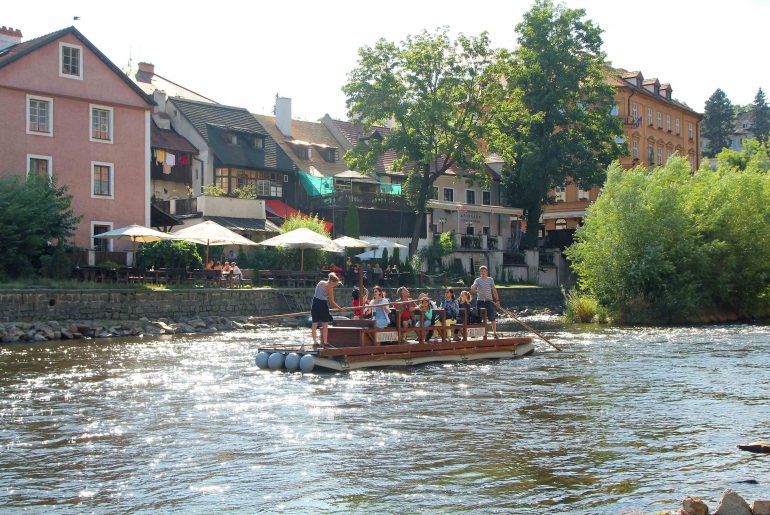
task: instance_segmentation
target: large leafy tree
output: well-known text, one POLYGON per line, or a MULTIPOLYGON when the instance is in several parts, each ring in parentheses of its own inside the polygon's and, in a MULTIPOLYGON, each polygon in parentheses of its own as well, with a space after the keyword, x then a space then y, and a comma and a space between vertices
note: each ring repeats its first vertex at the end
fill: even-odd
POLYGON ((757 93, 751 108, 752 130, 756 138, 763 142, 767 142, 770 134, 770 108, 767 103, 765 95, 762 89, 760 88, 757 93))
POLYGON ((498 102, 492 103, 486 123, 491 146, 501 153, 505 161, 502 180, 503 193, 508 202, 525 208, 528 229, 525 245, 535 247, 542 206, 549 201, 549 192, 572 181, 585 190, 603 183, 608 164, 623 153, 626 144, 617 142, 622 132, 619 120, 611 114, 614 91, 608 80, 606 57, 602 50, 601 30, 590 21, 584 19, 585 11, 580 9, 568 9, 549 0, 538 0, 516 28, 519 46, 511 53, 503 53, 499 62, 499 74, 505 79, 490 84, 499 93, 498 102))
POLYGON ((418 217, 410 244, 410 253, 415 254, 421 229, 424 225, 427 202, 432 192, 432 184, 452 167, 470 170, 484 170, 484 159, 477 144, 480 128, 477 122, 487 102, 485 84, 486 73, 494 59, 486 32, 477 37, 460 36, 455 40, 450 39, 447 28, 431 33, 425 32, 396 43, 381 39, 372 47, 360 48, 357 66, 350 72, 348 81, 343 90, 347 96, 349 115, 367 127, 387 124, 393 128, 378 137, 361 142, 344 156, 350 166, 365 172, 371 172, 380 156, 391 150, 399 156, 393 166, 407 173, 406 192, 418 217))
POLYGON ((730 137, 734 128, 733 122, 734 118, 733 106, 725 92, 718 88, 705 103, 704 116, 702 123, 702 137, 708 140, 708 146, 704 150, 705 157, 714 157, 724 148, 730 148, 730 137))
POLYGON ((25 180, 16 175, 0 177, 0 246, 0 276, 5 275, 16 277, 34 272, 40 265, 42 256, 64 245, 67 239, 72 236, 81 217, 76 216, 71 206, 72 196, 67 193, 67 187, 57 187, 55 177, 50 180, 31 173, 25 180))

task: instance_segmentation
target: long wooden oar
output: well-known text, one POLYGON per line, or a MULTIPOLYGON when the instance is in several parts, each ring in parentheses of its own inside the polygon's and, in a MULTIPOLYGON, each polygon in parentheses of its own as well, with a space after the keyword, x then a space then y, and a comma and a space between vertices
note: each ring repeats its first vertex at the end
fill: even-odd
MULTIPOLYGON (((251 318, 250 321, 253 322, 277 319, 291 318, 310 315, 312 311, 302 311, 304 312, 299 312, 256 317, 251 318)), ((416 302, 415 300, 410 300, 408 301, 402 301, 390 302, 387 304, 381 304, 373 306, 369 305, 358 306, 342 307, 338 309, 330 309, 331 312, 347 311, 375 307, 381 307, 387 305, 395 305, 416 302)))
POLYGON ((550 341, 537 331, 514 315, 512 312, 504 308, 500 307, 500 311, 508 316, 512 318, 524 327, 539 337, 558 351, 560 352, 563 350, 550 341))

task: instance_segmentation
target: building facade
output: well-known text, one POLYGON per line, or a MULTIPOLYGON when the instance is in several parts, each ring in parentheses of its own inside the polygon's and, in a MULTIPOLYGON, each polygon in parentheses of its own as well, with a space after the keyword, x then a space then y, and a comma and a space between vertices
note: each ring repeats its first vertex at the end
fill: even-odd
MULTIPOLYGON (((615 106, 612 113, 622 119, 624 138, 629 152, 620 158, 621 165, 627 169, 638 166, 663 166, 673 154, 688 158, 692 170, 699 169, 701 144, 699 126, 702 116, 685 104, 674 99, 671 84, 662 84, 655 78, 645 79, 640 71, 628 71, 620 69, 613 72, 610 80, 615 88, 615 106)), ((552 192, 555 203, 545 206, 538 235, 545 238, 545 246, 564 246, 569 244, 575 228, 581 223, 587 208, 598 196, 601 190, 598 186, 588 191, 581 190, 573 183, 552 192)))
POLYGON ((4 28, 0 29, 0 121, 0 174, 24 174, 33 173, 56 177, 57 184, 68 186, 74 212, 83 217, 71 242, 83 248, 107 251, 123 249, 124 244, 98 238, 99 233, 130 224, 148 225, 150 221, 150 178, 149 155, 151 99, 73 26, 23 43, 21 32, 4 28))

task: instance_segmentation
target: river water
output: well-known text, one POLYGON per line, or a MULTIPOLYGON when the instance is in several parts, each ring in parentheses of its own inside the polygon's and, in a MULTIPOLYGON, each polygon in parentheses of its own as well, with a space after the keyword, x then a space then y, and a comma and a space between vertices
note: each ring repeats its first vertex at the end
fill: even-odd
POLYGON ((770 438, 770 325, 739 325, 681 328, 568 328, 552 324, 543 330, 564 352, 539 344, 535 355, 523 359, 334 374, 308 374, 260 371, 253 363, 259 344, 305 339, 309 330, 287 329, 249 333, 0 346, 0 508, 14 510, 112 513, 117 512, 404 512, 615 513, 635 509, 646 513, 677 508, 686 495, 699 495, 714 509, 722 490, 733 487, 748 500, 770 496, 770 457, 737 451, 735 444, 770 438))

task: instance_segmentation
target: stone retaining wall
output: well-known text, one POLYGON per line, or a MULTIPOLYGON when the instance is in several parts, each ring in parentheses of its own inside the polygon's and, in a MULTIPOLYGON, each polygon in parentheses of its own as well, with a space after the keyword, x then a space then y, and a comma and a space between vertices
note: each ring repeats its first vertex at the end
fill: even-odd
MULTIPOLYGON (((115 289, 114 290, 0 290, 0 322, 28 322, 52 320, 137 320, 143 317, 154 319, 163 318, 182 320, 211 316, 229 317, 236 316, 255 316, 306 311, 313 293, 313 289, 241 289, 237 290, 209 289, 156 291, 115 289)), ((500 290, 502 304, 508 308, 545 307, 560 308, 563 304, 562 294, 558 288, 518 288, 500 290)), ((351 290, 340 288, 337 292, 337 300, 342 305, 351 305, 351 290)), ((436 300, 443 298, 443 289, 413 289, 412 297, 424 291, 436 300)))

